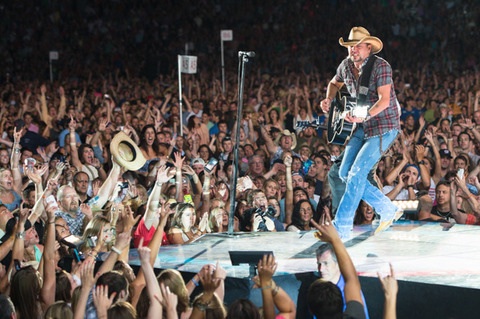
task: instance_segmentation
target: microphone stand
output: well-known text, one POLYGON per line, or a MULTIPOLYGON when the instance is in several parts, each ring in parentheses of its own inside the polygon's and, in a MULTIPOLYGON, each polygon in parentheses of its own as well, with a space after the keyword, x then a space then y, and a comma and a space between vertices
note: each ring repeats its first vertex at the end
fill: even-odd
POLYGON ((249 57, 255 54, 251 52, 247 52, 239 51, 238 82, 238 90, 237 113, 237 121, 235 138, 234 149, 233 154, 234 152, 233 174, 231 182, 230 204, 230 208, 228 228, 227 235, 233 235, 234 217, 235 208, 236 200, 236 187, 238 172, 239 164, 238 151, 240 131, 243 107, 243 93, 244 89, 245 69, 245 64, 249 61, 249 57))

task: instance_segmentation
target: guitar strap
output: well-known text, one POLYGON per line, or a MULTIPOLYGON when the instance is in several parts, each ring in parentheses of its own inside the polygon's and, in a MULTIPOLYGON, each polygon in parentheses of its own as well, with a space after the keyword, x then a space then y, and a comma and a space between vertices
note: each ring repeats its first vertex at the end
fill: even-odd
POLYGON ((362 106, 367 104, 367 98, 370 79, 373 68, 374 63, 377 57, 375 55, 371 55, 368 60, 364 67, 362 68, 362 72, 358 81, 359 85, 357 92, 358 92, 357 97, 357 101, 356 105, 360 105, 362 106))
MULTIPOLYGON (((367 98, 370 79, 374 64, 377 58, 375 55, 371 55, 368 60, 364 67, 362 68, 362 72, 358 81, 359 85, 357 92, 358 92, 357 97, 357 105, 363 106, 368 104, 367 98)), ((383 153, 382 140, 382 136, 380 136, 380 152, 383 153)), ((369 108, 371 107, 369 104, 369 108)))

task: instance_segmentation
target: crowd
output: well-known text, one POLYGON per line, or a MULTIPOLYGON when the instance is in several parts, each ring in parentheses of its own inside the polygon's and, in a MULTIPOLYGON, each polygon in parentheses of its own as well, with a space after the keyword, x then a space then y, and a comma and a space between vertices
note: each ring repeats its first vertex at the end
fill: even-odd
MULTIPOLYGON (((353 16, 350 1, 333 1, 323 12, 311 1, 282 3, 275 8, 270 1, 227 6, 208 2, 200 13, 193 9, 182 12, 189 19, 179 19, 180 13, 172 2, 160 7, 151 2, 142 7, 118 0, 114 7, 77 2, 70 7, 67 3, 49 4, 50 16, 23 30, 9 20, 16 20, 14 13, 0 23, 13 29, 2 40, 1 63, 7 73, 2 77, 0 119, 0 309, 9 309, 21 318, 51 318, 154 317, 163 312, 166 318, 242 318, 260 316, 253 305, 242 299, 225 308, 223 304, 225 270, 208 264, 186 284, 177 271, 166 270, 155 277, 152 266, 160 246, 189 244, 206 233, 225 232, 228 228, 231 187, 236 187, 233 231, 319 231, 319 238, 330 243, 346 286, 339 308, 365 306, 353 265, 331 224, 338 202, 332 199, 328 172, 345 147, 327 143, 325 129, 314 127, 313 122, 328 123, 319 105, 341 53, 335 45, 344 21, 328 22, 321 18, 338 11, 353 16), (223 25, 227 16, 246 29, 231 46, 255 48, 259 53, 246 79, 242 119, 237 119, 237 99, 234 75, 227 76, 227 89, 224 94, 213 60, 204 58, 216 48, 207 40, 192 49, 201 62, 198 75, 184 75, 183 117, 180 113, 174 61, 183 44, 193 36, 208 39, 219 16, 223 25), (41 61, 55 42, 64 57, 54 65, 57 82, 46 82, 41 61), (231 181, 236 127, 240 124, 238 181, 231 181), (138 248, 142 267, 136 275, 128 265, 128 249, 138 248), (245 13, 256 4, 260 17, 245 19, 224 13, 230 10, 245 13), (200 283, 204 291, 190 301, 190 295, 200 283), (121 23, 122 11, 131 21, 121 23), (41 39, 34 48, 30 39, 41 39), (298 127, 299 121, 313 126, 298 127)), ((449 5, 437 1, 426 11, 428 1, 391 3, 388 14, 380 14, 382 6, 359 12, 359 21, 372 21, 372 30, 388 26, 384 52, 395 68, 394 87, 402 108, 402 133, 380 161, 370 176, 391 200, 419 200, 418 213, 404 217, 429 222, 480 224, 480 147, 480 74, 474 52, 478 44, 469 40, 478 9, 452 1, 449 5), (415 50, 422 43, 426 50, 415 50)), ((294 318, 297 310, 287 293, 274 283, 275 260, 268 255, 258 264, 257 286, 262 290, 264 318, 274 318, 276 309, 284 318, 294 318)), ((381 280, 386 295, 385 318, 394 316, 396 291, 393 272, 381 280)), ((355 225, 375 229, 376 210, 362 201, 355 216, 355 225)), ((17 2, 3 5, 0 9, 35 16, 37 8, 17 2)), ((307 307, 320 318, 321 300, 312 298, 307 307)), ((320 274, 322 266, 323 251, 317 254, 320 274)), ((340 274, 330 281, 336 285, 340 274)))

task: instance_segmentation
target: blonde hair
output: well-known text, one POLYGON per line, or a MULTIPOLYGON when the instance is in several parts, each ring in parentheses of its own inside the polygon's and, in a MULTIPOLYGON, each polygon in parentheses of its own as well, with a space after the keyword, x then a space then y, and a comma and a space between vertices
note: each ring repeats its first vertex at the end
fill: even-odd
MULTIPOLYGON (((188 203, 178 203, 175 208, 175 212, 171 222, 171 227, 175 227, 183 229, 184 227, 182 220, 182 216, 185 211, 186 210, 190 208, 194 210, 194 214, 195 212, 194 206, 188 203)), ((195 225, 190 225, 193 226, 195 225)))
POLYGON ((158 284, 163 283, 164 285, 169 287, 170 291, 178 296, 177 313, 181 314, 187 310, 189 306, 189 297, 187 289, 182 277, 179 271, 172 269, 166 269, 159 274, 157 278, 158 284))
POLYGON ((57 301, 49 306, 45 312, 44 317, 44 319, 72 319, 73 317, 73 312, 70 306, 64 301, 57 301))
MULTIPOLYGON (((97 236, 98 239, 102 235, 103 227, 108 224, 110 224, 110 220, 103 216, 99 214, 96 214, 90 221, 85 229, 82 239, 86 242, 87 242, 88 237, 97 236)), ((110 250, 112 246, 113 246, 115 242, 115 238, 113 238, 111 242, 107 243, 107 249, 110 250)))

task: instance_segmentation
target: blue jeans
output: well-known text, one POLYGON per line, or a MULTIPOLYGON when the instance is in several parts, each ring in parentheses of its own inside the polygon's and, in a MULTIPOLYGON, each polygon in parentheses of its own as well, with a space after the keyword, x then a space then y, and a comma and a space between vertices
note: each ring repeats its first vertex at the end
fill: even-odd
POLYGON ((391 200, 383 194, 381 190, 370 183, 367 178, 370 171, 393 142, 398 134, 398 130, 393 130, 386 133, 381 136, 364 138, 363 127, 359 126, 353 135, 345 149, 344 156, 339 169, 339 177, 346 182, 346 188, 338 207, 334 223, 341 237, 348 237, 353 227, 353 221, 355 213, 360 201, 363 200, 374 208, 375 212, 379 214, 382 220, 388 220, 393 218, 398 208, 392 204, 391 200))

